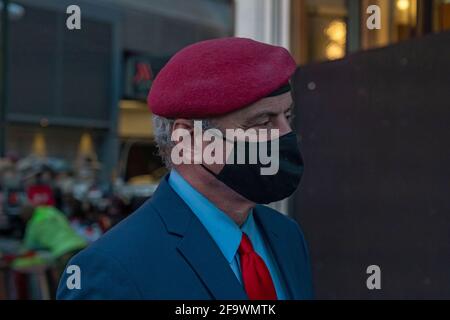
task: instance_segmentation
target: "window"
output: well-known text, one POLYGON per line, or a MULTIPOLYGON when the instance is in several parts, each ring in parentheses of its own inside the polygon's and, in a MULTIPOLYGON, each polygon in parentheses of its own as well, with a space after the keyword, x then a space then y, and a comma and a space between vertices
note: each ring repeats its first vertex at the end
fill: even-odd
POLYGON ((300 64, 338 59, 346 56, 347 36, 347 2, 344 0, 302 0, 292 2, 292 29, 291 40, 292 51, 300 64))
POLYGON ((362 19, 362 24, 361 41, 362 49, 366 49, 384 46, 414 37, 417 33, 417 0, 363 0, 361 9, 363 18, 366 14, 366 10, 368 6, 373 5, 379 6, 381 10, 381 29, 370 30, 366 27, 366 23, 365 19, 362 19))
POLYGON ((366 10, 369 5, 378 5, 381 10, 381 30, 367 30, 365 19, 361 19, 361 45, 362 49, 367 49, 384 46, 417 37, 432 32, 438 32, 450 29, 450 0, 363 0, 361 3, 361 17, 367 17, 366 10))
POLYGON ((450 0, 434 0, 433 2, 432 9, 432 13, 433 21, 432 28, 433 32, 439 32, 441 31, 450 30, 450 0))

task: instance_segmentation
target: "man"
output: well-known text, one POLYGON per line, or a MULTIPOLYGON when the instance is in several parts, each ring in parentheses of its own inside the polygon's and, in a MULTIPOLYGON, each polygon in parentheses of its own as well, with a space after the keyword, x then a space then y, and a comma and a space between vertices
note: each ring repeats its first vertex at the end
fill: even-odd
MULTIPOLYGON (((182 50, 173 57, 158 75, 149 94, 148 103, 154 115, 155 137, 164 160, 171 170, 150 200, 101 239, 79 254, 69 263, 81 267, 81 289, 68 290, 69 274, 64 274, 60 282, 58 299, 312 299, 312 287, 308 251, 302 232, 294 221, 267 207, 257 204, 276 201, 288 197, 298 185, 303 168, 295 137, 289 123, 293 111, 289 80, 296 68, 294 61, 285 49, 242 38, 224 38, 197 43, 182 50), (194 119, 203 119, 201 126, 205 132, 213 127, 217 136, 231 129, 240 129, 245 133, 253 129, 257 134, 248 136, 248 141, 242 141, 242 134, 237 134, 236 142, 223 137, 217 139, 233 151, 238 140, 246 145, 256 142, 259 147, 259 129, 274 129, 265 140, 267 144, 277 146, 279 150, 278 169, 274 175, 261 175, 262 159, 252 163, 197 161, 200 149, 208 147, 208 141, 196 139, 198 133, 194 119), (184 137, 173 142, 175 136, 184 137)), ((216 147, 210 155, 218 159, 227 159, 232 153, 216 147)))

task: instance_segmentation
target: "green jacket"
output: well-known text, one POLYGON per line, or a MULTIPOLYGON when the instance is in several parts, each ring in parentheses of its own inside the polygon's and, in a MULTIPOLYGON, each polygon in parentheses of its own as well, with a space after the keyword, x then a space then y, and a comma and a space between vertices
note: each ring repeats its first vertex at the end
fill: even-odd
POLYGON ((49 251, 55 259, 65 254, 75 250, 80 250, 87 246, 87 242, 80 236, 76 233, 74 229, 70 226, 69 222, 62 212, 53 207, 47 206, 42 206, 36 208, 32 217, 27 224, 25 234, 24 244, 27 249, 41 249, 49 251))

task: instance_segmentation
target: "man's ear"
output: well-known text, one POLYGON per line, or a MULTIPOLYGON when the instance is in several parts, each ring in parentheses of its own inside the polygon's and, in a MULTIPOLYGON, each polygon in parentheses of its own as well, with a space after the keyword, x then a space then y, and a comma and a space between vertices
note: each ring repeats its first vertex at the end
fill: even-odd
POLYGON ((190 137, 191 144, 187 145, 185 145, 185 149, 186 147, 190 148, 194 148, 194 132, 195 134, 194 127, 194 121, 189 119, 176 119, 173 125, 172 129, 172 133, 178 131, 182 132, 179 135, 185 136, 187 132, 188 133, 190 137))
POLYGON ((172 136, 177 142, 175 147, 176 153, 179 156, 183 159, 183 163, 188 164, 193 163, 195 155, 194 140, 194 122, 189 119, 175 119, 172 129, 172 136))

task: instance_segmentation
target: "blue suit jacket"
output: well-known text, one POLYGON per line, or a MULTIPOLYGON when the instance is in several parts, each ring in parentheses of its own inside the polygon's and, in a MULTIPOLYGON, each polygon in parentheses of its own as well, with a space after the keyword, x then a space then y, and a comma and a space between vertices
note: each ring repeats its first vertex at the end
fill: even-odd
MULTIPOLYGON (((68 265, 78 265, 81 272, 81 289, 68 289, 67 280, 72 275, 65 272, 61 278, 57 294, 57 299, 244 299, 248 299, 242 285, 238 280, 218 247, 198 219, 169 185, 166 178, 161 183, 153 197, 134 213, 108 232, 100 239, 72 258, 68 265)), ((308 250, 301 230, 294 221, 267 207, 257 205, 254 211, 255 217, 267 239, 278 264, 291 299, 312 299, 313 295, 308 250)))

